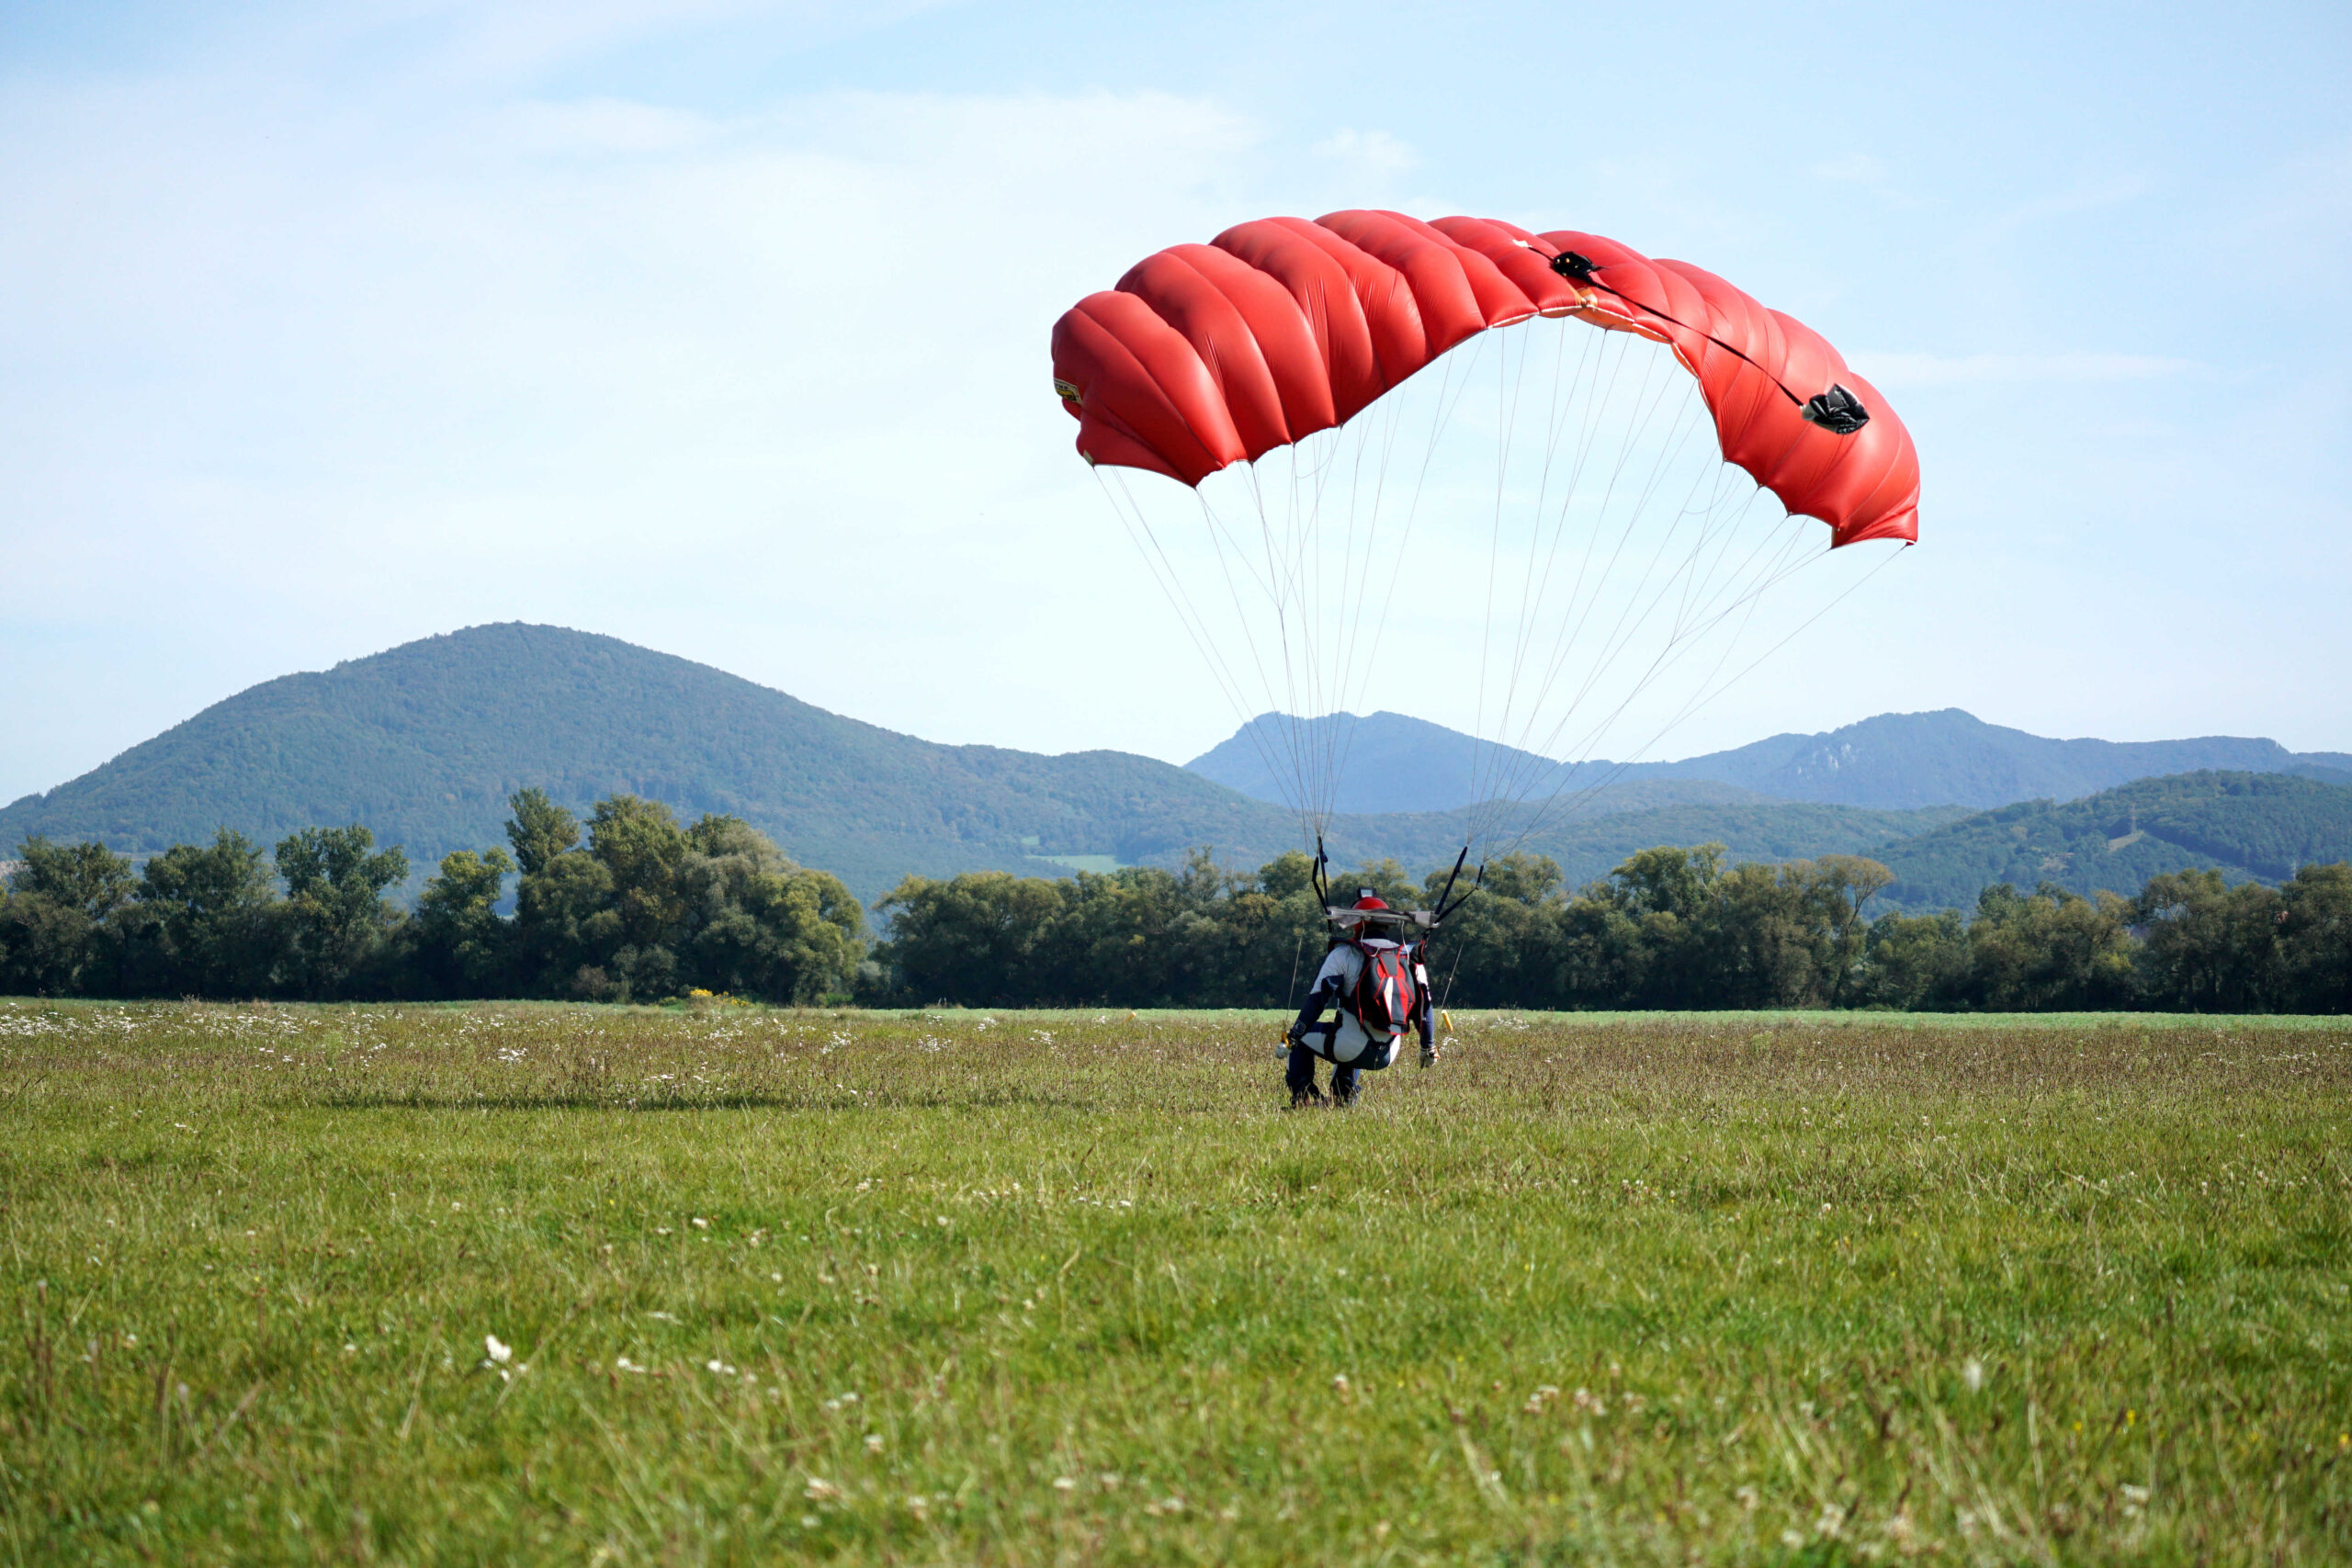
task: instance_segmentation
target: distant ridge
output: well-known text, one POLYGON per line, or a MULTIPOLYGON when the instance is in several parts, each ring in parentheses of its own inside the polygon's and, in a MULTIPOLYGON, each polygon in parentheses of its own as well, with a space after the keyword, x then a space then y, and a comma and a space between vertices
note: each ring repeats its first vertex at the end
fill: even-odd
MULTIPOLYGON (((449 850, 497 844, 512 791, 537 785, 576 809, 617 790, 660 798, 684 813, 731 812, 770 834, 797 861, 838 873, 863 899, 877 898, 905 875, 998 869, 1044 876, 1136 863, 1174 864, 1192 847, 1211 847, 1225 864, 1252 869, 1300 842, 1292 812, 1154 759, 1102 750, 1050 757, 994 747, 938 745, 833 714, 723 671, 606 637, 548 626, 503 623, 433 637, 318 672, 288 675, 229 697, 76 780, 0 808, 0 857, 30 835, 97 840, 133 854, 203 839, 227 825, 268 844, 300 827, 364 822, 382 842, 402 844, 421 874, 449 850)), ((1724 840, 1736 855, 1768 858, 1866 850, 1953 819, 1950 808, 1917 813, 1774 801, 1734 784, 1661 777, 1622 785, 1530 838, 1522 848, 1554 855, 1576 880, 1603 874, 1631 851, 1656 843, 1724 840)), ((1341 817, 1329 840, 1341 866, 1393 855, 1416 874, 1453 858, 1464 824, 1455 814, 1395 812, 1341 817)))
POLYGON ((1972 907, 1981 888, 2003 881, 2028 892, 2045 881, 2086 896, 2102 891, 2135 896, 2151 875, 2190 870, 2218 870, 2231 882, 2286 880, 2304 864, 2352 860, 2352 787, 2296 775, 2205 771, 2143 780, 2066 803, 2043 800, 2011 805, 1890 844, 1876 854, 1897 876, 1883 896, 1889 903, 1915 908, 1972 907))
MULTIPOLYGON (((2352 784, 2352 753, 2291 753, 2272 739, 2219 737, 2143 742, 2049 739, 1984 722, 1958 708, 1924 713, 1883 715, 1818 735, 1781 734, 1738 748, 1677 761, 1633 763, 1615 773, 1622 784, 1675 779, 1713 781, 1780 799, 1903 810, 1949 805, 1984 809, 2031 799, 2073 799, 2140 778, 2206 770, 2291 774, 2352 784)), ((1362 717, 1342 713, 1310 722, 1325 744, 1344 750, 1350 763, 1339 788, 1338 809, 1350 812, 1444 811, 1470 804, 1472 761, 1481 744, 1467 735, 1403 715, 1381 712, 1362 717)), ((1283 794, 1250 732, 1271 741, 1284 721, 1265 714, 1187 765, 1189 769, 1259 799, 1278 800, 1283 794)), ((1522 752, 1490 747, 1479 757, 1482 769, 1492 770, 1498 751, 1543 793, 1609 776, 1614 765, 1596 761, 1573 771, 1522 752)))
POLYGON ((910 872, 940 875, 989 867, 1059 875, 1068 858, 1107 864, 1162 858, 1201 842, 1280 851, 1295 833, 1289 815, 1155 760, 1105 750, 1049 757, 989 747, 940 746, 836 715, 707 666, 594 634, 508 622, 429 637, 317 672, 282 676, 226 699, 76 780, 0 808, 0 853, 32 834, 97 839, 128 852, 208 838, 224 823, 266 842, 303 826, 358 821, 428 864, 448 850, 500 843, 509 794, 531 784, 578 808, 617 790, 660 798, 684 813, 731 812, 771 834, 795 859, 835 872, 869 899, 910 872))

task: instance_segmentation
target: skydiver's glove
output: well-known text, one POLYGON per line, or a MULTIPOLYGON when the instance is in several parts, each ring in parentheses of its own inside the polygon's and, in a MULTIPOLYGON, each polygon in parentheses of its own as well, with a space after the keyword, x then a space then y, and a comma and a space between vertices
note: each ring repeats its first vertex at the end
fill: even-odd
POLYGON ((1303 1021, 1294 1021, 1284 1032, 1284 1038, 1293 1045, 1302 1044, 1309 1025, 1303 1021))

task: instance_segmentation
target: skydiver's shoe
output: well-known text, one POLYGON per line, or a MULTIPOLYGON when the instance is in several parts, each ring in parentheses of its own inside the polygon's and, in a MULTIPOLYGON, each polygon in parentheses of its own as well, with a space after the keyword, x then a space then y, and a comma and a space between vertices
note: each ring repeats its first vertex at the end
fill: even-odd
POLYGON ((1357 1103, 1363 1095, 1363 1086, 1360 1081, 1344 1091, 1335 1091, 1331 1100, 1335 1107, 1343 1109, 1351 1107, 1357 1103))
POLYGON ((1317 1108, 1327 1104, 1327 1099, 1320 1087, 1310 1085, 1292 1090, 1291 1110, 1301 1110, 1317 1108))
POLYGON ((1436 1043, 1426 1043, 1419 1048, 1419 1066, 1425 1069, 1433 1066, 1440 1059, 1440 1049, 1436 1043))

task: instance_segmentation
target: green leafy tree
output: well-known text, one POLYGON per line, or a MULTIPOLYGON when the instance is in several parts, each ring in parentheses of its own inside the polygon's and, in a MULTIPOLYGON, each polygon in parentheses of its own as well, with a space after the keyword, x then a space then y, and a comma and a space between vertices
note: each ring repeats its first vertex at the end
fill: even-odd
POLYGON ((554 803, 541 788, 530 787, 516 792, 509 800, 512 816, 505 829, 521 875, 526 878, 539 874, 555 858, 580 843, 580 829, 576 818, 567 809, 554 803))
POLYGON ((1599 883, 1567 902, 1555 919, 1554 996, 1558 1006, 1573 1010, 1611 1010, 1638 1006, 1653 990, 1650 915, 1634 913, 1615 897, 1613 886, 1599 883))
POLYGON ((2282 889, 2278 931, 2286 1005, 2311 1013, 2352 1013, 2352 863, 2303 865, 2282 889))
POLYGON ((2286 911, 2278 891, 2248 882, 2232 887, 2218 871, 2187 871, 2151 877, 2133 904, 2143 938, 2137 957, 2148 1004, 2182 1011, 2244 1012, 2275 1007, 2285 987, 2279 930, 2286 911))
POLYGON ((275 894, 262 848, 239 832, 223 828, 209 845, 177 844, 146 862, 137 897, 139 911, 152 919, 141 922, 139 935, 153 943, 155 986, 167 993, 217 998, 258 996, 272 988, 275 894))
POLYGON ((380 957, 401 917, 382 899, 385 889, 405 879, 409 863, 398 845, 376 852, 372 832, 362 824, 334 829, 307 828, 279 841, 275 852, 276 868, 288 891, 277 915, 283 936, 276 964, 280 979, 306 998, 323 999, 345 994, 362 969, 380 957))
POLYGON ((609 902, 588 921, 589 944, 596 965, 609 976, 619 998, 663 997, 683 988, 676 947, 683 935, 685 906, 678 877, 689 846, 668 806, 625 794, 602 799, 594 807, 588 830, 590 854, 606 869, 612 881, 609 902))
POLYGON ((864 953, 862 908, 837 877, 797 866, 767 838, 732 816, 707 816, 684 831, 684 852, 670 873, 682 907, 678 948, 692 983, 714 991, 803 1005, 851 990, 864 953))
POLYGON ((446 855, 419 895, 415 909, 415 961, 435 992, 444 997, 503 996, 510 984, 513 928, 495 912, 507 875, 514 867, 505 852, 494 847, 485 852, 460 851, 446 855))
POLYGON ((1633 961, 1623 966, 1636 978, 1627 1004, 1653 1008, 1706 1007, 1715 976, 1705 947, 1709 923, 1724 874, 1724 846, 1711 842, 1690 849, 1665 846, 1641 851, 1618 866, 1598 894, 1629 919, 1634 928, 1633 961))
POLYGON ((891 936, 876 956, 898 976, 900 992, 922 999, 946 998, 978 1006, 1018 1006, 1038 995, 1040 943, 1076 884, 1020 877, 1002 872, 979 872, 940 880, 909 876, 876 907, 890 917, 891 936))
POLYGON ((1913 917, 1893 912, 1878 918, 1867 930, 1860 972, 1848 996, 1851 1004, 1912 1010, 1960 1010, 1972 1003, 1973 953, 1967 926, 1959 912, 1948 910, 1932 915, 1913 917))
POLYGON ((607 913, 613 892, 612 874, 604 863, 578 848, 582 837, 576 818, 537 788, 526 788, 510 797, 511 818, 505 828, 519 874, 512 942, 525 990, 539 996, 576 995, 594 999, 608 999, 617 989, 599 963, 607 934, 599 919, 607 913))
POLYGON ((32 994, 71 995, 118 987, 119 933, 111 929, 131 898, 137 882, 129 861, 94 841, 62 846, 38 835, 22 844, 20 866, 11 874, 5 897, 0 897, 0 988, 32 994))
POLYGON ((2110 893, 2090 900, 2045 883, 2029 897, 2004 883, 1984 890, 1970 928, 1972 1002, 1991 1010, 2061 1011, 2128 1008, 2138 995, 2130 928, 2133 906, 2110 893))

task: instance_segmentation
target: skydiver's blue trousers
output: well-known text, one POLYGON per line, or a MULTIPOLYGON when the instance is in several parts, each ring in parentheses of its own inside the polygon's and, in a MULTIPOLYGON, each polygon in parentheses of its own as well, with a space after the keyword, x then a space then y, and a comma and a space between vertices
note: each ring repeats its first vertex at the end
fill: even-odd
MULTIPOLYGON (((1318 1056, 1306 1046, 1295 1043, 1291 1048, 1285 1074, 1286 1086, 1295 1093, 1313 1088, 1318 1056)), ((1331 1080, 1331 1090, 1334 1098, 1343 1100, 1352 1100, 1358 1089, 1360 1073, 1358 1067, 1334 1064, 1331 1080)), ((1318 1030, 1330 1030, 1337 1025, 1320 1025, 1318 1030)))

